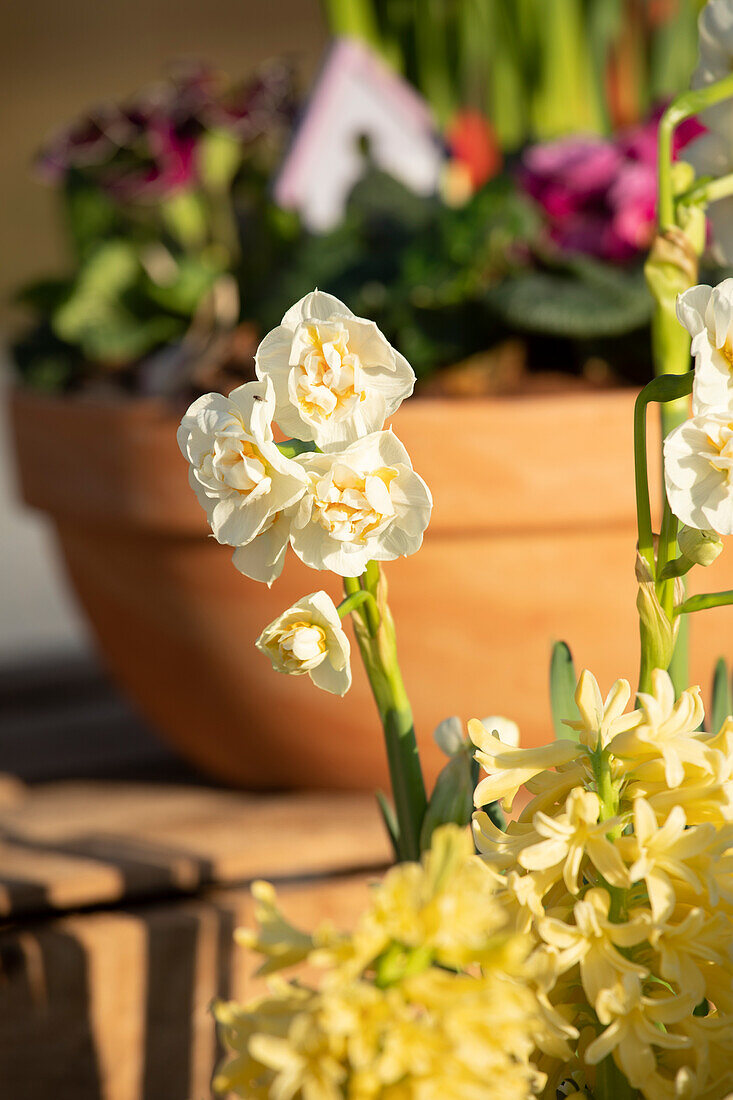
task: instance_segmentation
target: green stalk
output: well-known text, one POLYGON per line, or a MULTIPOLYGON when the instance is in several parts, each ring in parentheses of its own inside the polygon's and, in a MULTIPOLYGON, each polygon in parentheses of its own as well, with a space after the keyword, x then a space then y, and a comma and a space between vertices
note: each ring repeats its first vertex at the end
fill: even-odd
MULTIPOLYGON (((654 592, 642 592, 651 585, 640 584, 641 603, 637 602, 640 612, 640 660, 639 691, 648 692, 651 687, 651 672, 661 663, 672 664, 668 657, 662 658, 658 654, 669 651, 660 646, 660 640, 668 638, 666 631, 673 618, 674 579, 659 581, 659 574, 676 549, 677 523, 666 503, 660 545, 660 561, 655 557, 649 492, 646 429, 647 409, 650 402, 678 402, 691 392, 694 372, 689 371, 683 375, 661 375, 648 384, 637 397, 634 414, 634 452, 638 542, 639 553, 648 572, 648 582, 654 582, 654 592)), ((670 657, 674 661, 674 649, 670 657)))
POLYGON ((639 1095, 638 1091, 632 1088, 624 1075, 617 1066, 612 1055, 608 1055, 597 1067, 595 1087, 593 1093, 595 1100, 638 1100, 639 1095))
POLYGON ((677 97, 664 113, 660 122, 658 138, 659 160, 658 165, 659 199, 659 224, 662 231, 676 227, 675 202, 672 174, 672 144, 674 131, 681 122, 698 114, 705 109, 723 101, 733 95, 733 73, 719 81, 702 88, 688 91, 677 97))
POLYGON ((362 607, 365 604, 370 603, 372 610, 377 614, 377 623, 379 614, 376 602, 371 593, 362 589, 353 592, 349 595, 338 605, 337 610, 340 618, 344 618, 358 607, 362 607))
MULTIPOLYGON (((612 1055, 608 1055, 597 1067, 595 1087, 593 1093, 595 1100, 638 1100, 640 1094, 630 1086, 625 1076, 615 1063, 612 1055)), ((601 802, 600 820, 607 820, 616 816, 619 808, 619 797, 618 790, 612 779, 609 754, 600 744, 591 755, 591 759, 598 795, 601 802)), ((622 921, 626 908, 627 890, 612 886, 603 879, 603 885, 611 897, 610 919, 617 922, 622 921)))
POLYGON ((700 594, 689 597, 675 608, 673 614, 676 616, 716 607, 725 606, 733 604, 733 590, 720 591, 722 592, 712 593, 700 594))
POLYGON ((398 661, 394 624, 386 597, 386 583, 378 564, 371 562, 362 578, 344 578, 345 603, 353 602, 355 634, 383 727, 396 819, 395 846, 400 860, 418 860, 420 856, 420 835, 427 806, 427 799, 414 729, 413 717, 398 661))

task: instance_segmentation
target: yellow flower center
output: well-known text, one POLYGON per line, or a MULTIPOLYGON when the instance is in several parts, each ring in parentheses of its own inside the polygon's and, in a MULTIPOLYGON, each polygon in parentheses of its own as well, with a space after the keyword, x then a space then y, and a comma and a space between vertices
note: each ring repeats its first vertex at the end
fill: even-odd
POLYGON ((333 417, 339 418, 349 414, 358 403, 365 400, 367 396, 358 355, 348 349, 348 329, 341 323, 336 322, 324 324, 311 324, 306 326, 302 338, 303 344, 293 378, 294 396, 303 413, 311 418, 327 420, 333 417))
POLYGON ((296 620, 285 625, 278 634, 275 640, 283 662, 289 671, 312 669, 322 662, 327 652, 327 639, 325 630, 318 624, 305 620, 296 620))
POLYGON ((255 444, 242 438, 219 436, 215 440, 213 450, 204 457, 201 468, 204 475, 228 489, 246 495, 256 492, 268 492, 271 482, 268 464, 255 444))
POLYGON ((716 470, 725 474, 730 481, 733 470, 733 420, 726 425, 722 425, 707 433, 707 437, 714 453, 709 457, 710 465, 716 470))
POLYGON ((335 464, 326 476, 314 479, 314 516, 333 538, 343 542, 362 543, 371 535, 385 527, 391 520, 395 513, 390 490, 391 483, 397 476, 397 471, 390 467, 383 467, 365 475, 358 474, 346 465, 335 464))
POLYGON ((720 353, 726 360, 731 368, 733 368, 733 341, 729 335, 722 346, 718 349, 720 353))

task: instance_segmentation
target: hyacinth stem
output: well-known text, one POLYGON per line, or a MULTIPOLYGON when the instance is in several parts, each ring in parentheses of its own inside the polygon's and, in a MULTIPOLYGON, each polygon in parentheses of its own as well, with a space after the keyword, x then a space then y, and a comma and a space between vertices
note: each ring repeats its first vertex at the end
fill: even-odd
POLYGON ((638 1091, 632 1088, 625 1076, 615 1063, 612 1055, 608 1055, 596 1068, 596 1080, 593 1092, 594 1100, 638 1100, 640 1095, 638 1091))
POLYGON ((353 625, 360 651, 383 726, 397 827, 390 831, 399 861, 418 860, 420 856, 420 835, 427 806, 427 799, 414 729, 413 717, 398 661, 394 623, 387 601, 386 582, 378 563, 370 562, 362 578, 344 578, 346 598, 341 606, 353 602, 353 625))

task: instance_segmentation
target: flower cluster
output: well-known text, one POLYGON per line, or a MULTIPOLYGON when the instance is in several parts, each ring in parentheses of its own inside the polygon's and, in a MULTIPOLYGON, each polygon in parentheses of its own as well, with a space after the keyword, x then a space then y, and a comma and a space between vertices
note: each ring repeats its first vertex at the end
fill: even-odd
POLYGON ((720 730, 704 732, 699 688, 684 691, 677 700, 667 672, 654 671, 652 692, 638 694, 638 709, 629 711, 630 686, 620 679, 603 702, 596 680, 584 671, 576 691, 578 740, 560 740, 537 749, 510 749, 476 720, 468 725, 477 758, 488 774, 476 788, 476 806, 501 798, 507 809, 525 783, 533 798, 503 833, 482 810, 474 815, 474 834, 482 859, 495 876, 498 900, 511 910, 516 930, 533 938, 535 963, 545 975, 541 995, 570 1030, 574 1056, 565 1061, 542 1055, 538 1064, 548 1076, 547 1098, 570 1077, 578 1090, 593 1086, 608 1055, 645 1100, 722 1099, 733 1086, 733 958, 728 940, 733 904, 733 719, 728 718, 720 730))
POLYGON ((677 307, 678 319, 691 335, 695 366, 693 388, 693 416, 668 435, 664 447, 666 491, 672 512, 689 527, 723 536, 733 534, 733 279, 726 279, 714 288, 704 285, 695 286, 679 296, 677 307))
MULTIPOLYGON (((370 561, 387 561, 414 553, 420 547, 433 504, 428 487, 413 470, 407 450, 384 424, 414 388, 415 375, 406 360, 392 348, 374 323, 355 316, 341 301, 316 289, 291 308, 278 326, 263 339, 256 354, 257 381, 244 384, 226 397, 210 392, 191 404, 178 431, 179 447, 190 465, 190 481, 219 542, 234 547, 233 562, 240 572, 269 586, 281 574, 288 545, 309 568, 331 571, 345 578, 361 577, 370 561), (274 442, 273 422, 293 437, 282 446, 274 442)), ((281 672, 308 673, 318 686, 342 694, 349 687, 348 643, 338 623, 338 612, 327 593, 318 592, 295 605, 264 631, 257 645, 281 672)))
POLYGON ((289 926, 275 906, 274 891, 265 883, 255 885, 260 933, 240 933, 238 938, 264 956, 263 974, 303 961, 323 972, 318 988, 276 978, 267 995, 248 1005, 222 1004, 215 1009, 224 1043, 231 1053, 214 1080, 215 1089, 251 1098, 299 1100, 528 1100, 540 1092, 545 1079, 529 1060, 537 1043, 560 1055, 562 1046, 548 1028, 533 987, 533 966, 527 962, 529 938, 508 929, 506 911, 496 900, 494 883, 474 854, 467 830, 445 825, 434 834, 432 850, 419 863, 406 863, 393 868, 372 892, 369 906, 352 935, 339 935, 326 926, 310 937, 289 926))

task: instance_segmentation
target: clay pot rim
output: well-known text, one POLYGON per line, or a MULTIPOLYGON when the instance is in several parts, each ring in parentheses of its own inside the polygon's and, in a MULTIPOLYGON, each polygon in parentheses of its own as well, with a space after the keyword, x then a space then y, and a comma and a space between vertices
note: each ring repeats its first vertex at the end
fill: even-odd
MULTIPOLYGON (((573 391, 535 396, 473 399, 437 397, 408 403, 395 414, 394 428, 432 492, 436 503, 427 536, 469 537, 502 534, 513 537, 531 529, 574 529, 634 522, 632 429, 635 389, 620 389, 590 393, 573 391)), ((15 440, 22 495, 26 502, 61 520, 125 528, 145 528, 167 536, 201 538, 209 531, 204 514, 189 487, 175 432, 181 412, 158 398, 135 398, 125 401, 40 394, 23 386, 10 391, 10 418, 15 440)))

